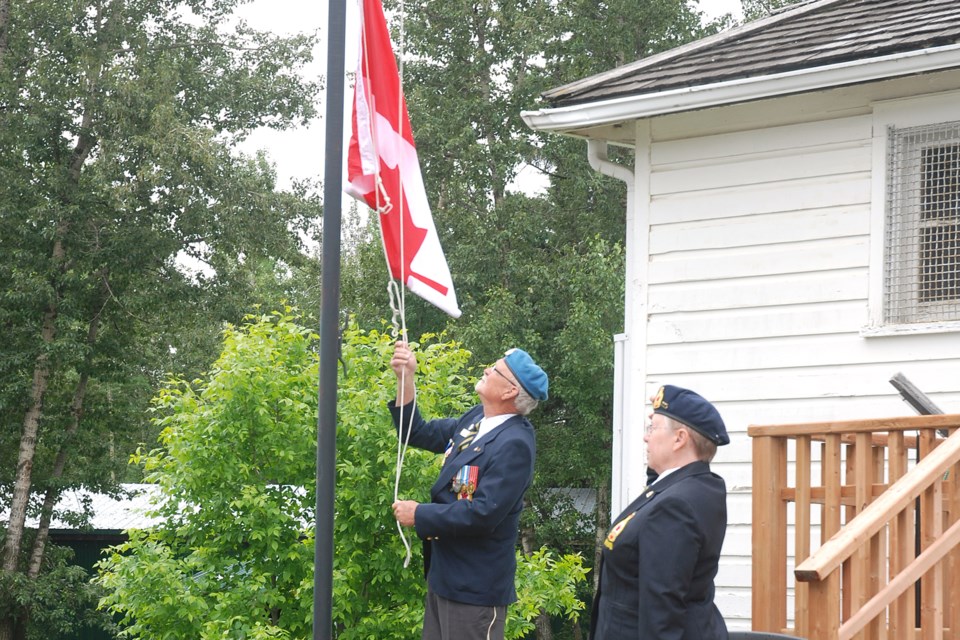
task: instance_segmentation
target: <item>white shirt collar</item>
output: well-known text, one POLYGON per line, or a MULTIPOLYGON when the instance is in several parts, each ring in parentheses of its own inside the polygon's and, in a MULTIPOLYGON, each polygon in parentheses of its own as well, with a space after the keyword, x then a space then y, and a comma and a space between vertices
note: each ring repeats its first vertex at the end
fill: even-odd
POLYGON ((477 435, 476 436, 473 441, 475 443, 480 440, 483 436, 502 424, 517 414, 503 414, 490 417, 485 417, 481 420, 477 435))
POLYGON ((675 467, 666 470, 659 474, 656 480, 650 484, 651 486, 662 480, 672 473, 676 471, 682 467, 675 467))

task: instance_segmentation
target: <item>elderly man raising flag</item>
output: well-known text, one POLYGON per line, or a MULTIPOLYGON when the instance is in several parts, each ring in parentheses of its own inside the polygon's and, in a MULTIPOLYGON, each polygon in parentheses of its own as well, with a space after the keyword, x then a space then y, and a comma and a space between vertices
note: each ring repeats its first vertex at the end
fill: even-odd
POLYGON ((506 606, 515 600, 516 542, 524 495, 533 478, 536 449, 534 429, 525 416, 548 397, 548 376, 524 350, 512 349, 484 371, 475 388, 481 403, 458 418, 424 420, 414 403, 417 360, 407 343, 397 342, 390 364, 398 380, 397 399, 388 405, 402 440, 408 433, 410 445, 444 455, 443 467, 431 490, 431 502, 397 501, 392 508, 399 524, 414 528, 423 542, 425 569, 428 587, 422 640, 503 640, 506 606))

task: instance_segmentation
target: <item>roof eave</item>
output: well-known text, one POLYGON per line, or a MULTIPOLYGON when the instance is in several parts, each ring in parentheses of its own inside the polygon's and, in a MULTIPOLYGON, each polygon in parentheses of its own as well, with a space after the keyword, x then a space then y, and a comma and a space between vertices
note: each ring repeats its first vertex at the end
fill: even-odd
POLYGON ((762 76, 689 87, 653 93, 622 97, 574 105, 521 112, 521 117, 532 130, 563 133, 588 127, 598 126, 791 94, 801 93, 884 79, 925 73, 960 66, 960 43, 905 53, 762 76))

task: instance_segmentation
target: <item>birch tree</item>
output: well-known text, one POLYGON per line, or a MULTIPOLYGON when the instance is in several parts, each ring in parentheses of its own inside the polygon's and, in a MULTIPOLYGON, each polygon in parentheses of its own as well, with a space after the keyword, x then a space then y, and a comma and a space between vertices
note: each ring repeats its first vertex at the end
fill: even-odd
POLYGON ((174 353, 202 361, 183 326, 217 328, 217 299, 232 287, 242 287, 252 268, 263 260, 298 260, 298 232, 317 209, 297 195, 276 192, 272 170, 264 157, 241 157, 231 150, 247 131, 262 125, 284 127, 311 116, 317 87, 295 73, 310 57, 311 37, 276 38, 230 18, 239 0, 34 0, 27 2, 0 1, 0 283, 0 415, 3 421, 0 452, 1 508, 9 514, 0 561, 0 640, 26 637, 32 607, 12 585, 40 574, 54 504, 65 486, 113 487, 131 444, 143 437, 142 411, 174 353), (25 536, 28 513, 40 518, 37 535, 25 536), (197 276, 183 272, 185 256, 205 268, 197 276))

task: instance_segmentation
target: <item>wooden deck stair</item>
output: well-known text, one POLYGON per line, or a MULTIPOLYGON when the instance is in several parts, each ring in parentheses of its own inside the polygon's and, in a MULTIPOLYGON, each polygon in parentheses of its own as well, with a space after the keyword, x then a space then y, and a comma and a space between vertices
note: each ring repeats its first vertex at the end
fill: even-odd
POLYGON ((754 630, 786 633, 813 640, 941 640, 960 637, 960 492, 957 479, 960 472, 960 415, 933 415, 837 422, 757 426, 747 429, 753 440, 753 517, 752 622, 754 630), (788 619, 788 605, 792 601, 792 615, 788 619))

